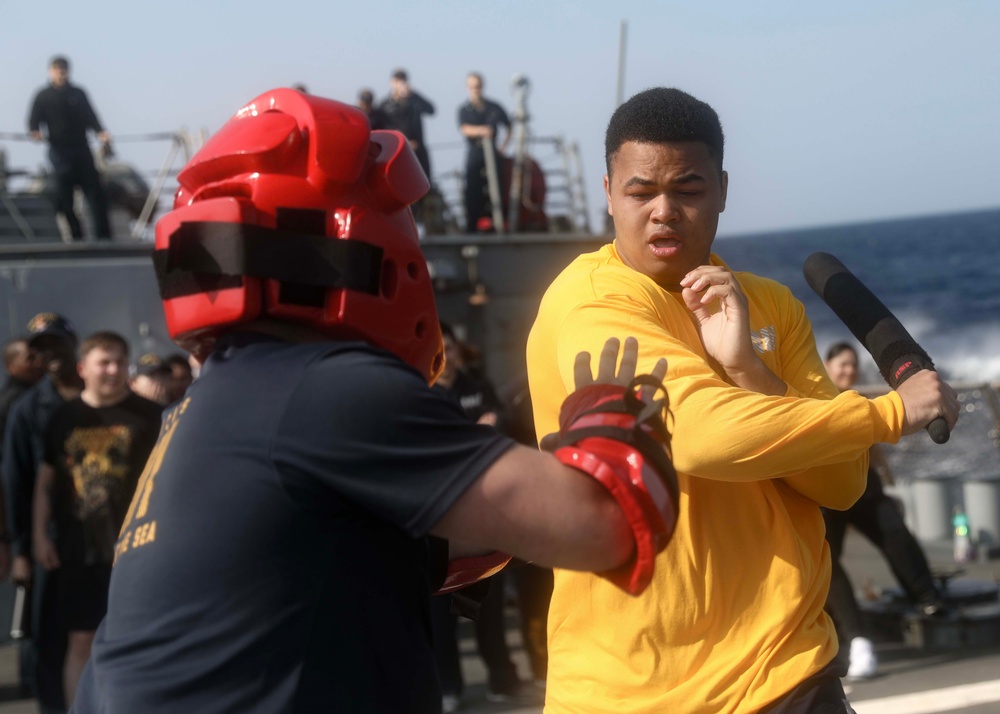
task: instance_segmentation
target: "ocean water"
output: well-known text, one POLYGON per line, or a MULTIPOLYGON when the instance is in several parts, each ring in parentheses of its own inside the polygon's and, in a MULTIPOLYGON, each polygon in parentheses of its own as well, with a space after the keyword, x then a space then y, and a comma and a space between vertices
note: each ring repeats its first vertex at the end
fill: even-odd
MULTIPOLYGON (((835 255, 891 310, 934 361, 938 371, 957 382, 1000 382, 1000 209, 977 212, 718 238, 713 249, 735 270, 746 270, 783 282, 805 304, 822 354, 831 343, 844 339, 856 343, 849 331, 806 283, 801 270, 806 257, 819 250, 835 255)), ((863 380, 871 383, 882 382, 874 364, 861 349, 863 380)))

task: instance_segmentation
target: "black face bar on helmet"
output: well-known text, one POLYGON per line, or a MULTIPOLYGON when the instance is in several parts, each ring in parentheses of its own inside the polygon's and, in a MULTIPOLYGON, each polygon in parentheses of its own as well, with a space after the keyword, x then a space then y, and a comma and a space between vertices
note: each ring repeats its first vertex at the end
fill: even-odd
MULTIPOLYGON (((344 288, 373 295, 379 295, 383 254, 381 247, 354 240, 339 240, 325 236, 325 214, 321 211, 297 209, 278 209, 278 228, 270 228, 251 224, 226 222, 185 222, 171 235, 169 248, 154 251, 153 260, 162 298, 166 300, 188 295, 242 286, 242 276, 277 280, 290 286, 299 286, 307 292, 312 288, 344 288)), ((315 300, 292 300, 304 304, 315 304, 315 300)))

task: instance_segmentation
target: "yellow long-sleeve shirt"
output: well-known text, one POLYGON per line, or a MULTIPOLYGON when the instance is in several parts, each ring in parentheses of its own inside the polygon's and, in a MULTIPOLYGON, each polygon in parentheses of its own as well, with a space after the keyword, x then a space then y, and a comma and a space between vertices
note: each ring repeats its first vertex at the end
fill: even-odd
POLYGON ((546 712, 686 713, 757 712, 827 665, 837 652, 836 633, 823 608, 829 586, 830 562, 819 505, 845 509, 864 492, 868 448, 873 442, 898 440, 902 429, 903 405, 895 393, 870 401, 853 392, 837 393, 822 366, 803 307, 782 284, 745 273, 736 274, 749 303, 753 341, 760 357, 789 387, 784 397, 765 396, 735 387, 709 365, 692 316, 679 297, 624 264, 612 244, 578 258, 553 282, 543 299, 526 348, 529 380, 538 437, 557 430, 559 406, 573 387, 573 357, 583 349, 596 357, 608 336, 639 338, 639 373, 650 372, 658 357, 667 357, 673 458, 680 482, 680 521, 670 546, 657 557, 653 583, 643 595, 633 598, 596 575, 557 570, 548 623, 549 649, 546 712))

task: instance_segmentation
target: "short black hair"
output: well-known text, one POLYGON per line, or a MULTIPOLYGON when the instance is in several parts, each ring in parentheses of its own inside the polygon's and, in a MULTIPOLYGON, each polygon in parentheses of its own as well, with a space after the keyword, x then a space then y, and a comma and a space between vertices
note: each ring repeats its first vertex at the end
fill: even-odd
POLYGON ((60 69, 68 71, 69 69, 69 62, 67 58, 63 56, 56 56, 51 59, 50 63, 50 67, 56 67, 60 69))
POLYGON ((145 375, 150 375, 160 370, 165 370, 169 373, 169 369, 164 366, 162 358, 154 353, 145 353, 137 359, 131 371, 134 372, 134 376, 145 375))
POLYGON ((832 345, 828 350, 826 354, 826 362, 845 352, 850 352, 854 354, 857 359, 858 356, 857 351, 854 346, 847 342, 839 342, 832 345))
POLYGON ((178 366, 185 370, 190 374, 192 370, 187 356, 179 353, 173 353, 163 358, 162 362, 164 366, 171 370, 173 366, 178 366))
POLYGON ((5 366, 9 367, 15 358, 23 351, 30 349, 29 343, 27 337, 16 337, 7 341, 3 346, 3 358, 5 366))
POLYGON ((607 172, 610 177, 612 161, 624 143, 632 141, 643 143, 659 143, 689 141, 701 142, 705 144, 721 178, 722 173, 724 146, 724 135, 718 115, 711 106, 678 89, 659 87, 645 90, 635 95, 618 107, 610 118, 605 137, 605 155, 607 172))
POLYGON ((391 76, 392 79, 403 81, 408 81, 408 76, 406 70, 399 68, 394 70, 391 76))

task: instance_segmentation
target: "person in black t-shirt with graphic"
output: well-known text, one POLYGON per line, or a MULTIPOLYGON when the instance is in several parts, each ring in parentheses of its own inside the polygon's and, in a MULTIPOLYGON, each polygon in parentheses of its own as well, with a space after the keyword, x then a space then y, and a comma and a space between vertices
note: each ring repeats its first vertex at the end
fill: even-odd
POLYGON ((67 706, 71 706, 79 677, 89 656, 94 633, 106 611, 108 589, 116 540, 137 483, 158 435, 162 409, 159 405, 133 394, 128 387, 128 345, 122 337, 112 332, 99 332, 82 341, 78 369, 85 385, 80 397, 65 403, 52 416, 45 436, 45 455, 36 480, 34 511, 34 545, 36 561, 53 573, 59 608, 70 636, 64 671, 64 684, 67 706))

